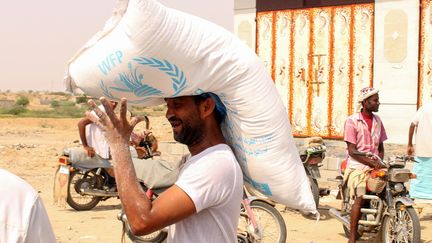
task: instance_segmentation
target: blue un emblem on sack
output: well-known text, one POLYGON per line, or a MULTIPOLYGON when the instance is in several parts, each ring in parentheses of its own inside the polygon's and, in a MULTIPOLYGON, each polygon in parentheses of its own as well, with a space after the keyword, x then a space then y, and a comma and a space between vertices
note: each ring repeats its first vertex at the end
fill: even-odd
MULTIPOLYGON (((143 83, 144 78, 143 74, 139 73, 137 69, 139 67, 133 67, 132 63, 128 63, 129 73, 120 73, 117 80, 115 82, 116 86, 107 87, 103 80, 100 81, 100 87, 104 95, 108 98, 116 100, 116 99, 112 93, 113 90, 132 94, 137 97, 144 98, 130 102, 132 103, 138 103, 148 101, 150 97, 159 96, 163 96, 163 92, 160 90, 150 85, 143 83)), ((166 60, 159 60, 155 58, 138 57, 133 59, 135 61, 140 65, 157 69, 163 72, 170 77, 174 93, 169 96, 176 96, 187 87, 187 79, 185 76, 184 71, 179 69, 177 65, 173 64, 166 60)))

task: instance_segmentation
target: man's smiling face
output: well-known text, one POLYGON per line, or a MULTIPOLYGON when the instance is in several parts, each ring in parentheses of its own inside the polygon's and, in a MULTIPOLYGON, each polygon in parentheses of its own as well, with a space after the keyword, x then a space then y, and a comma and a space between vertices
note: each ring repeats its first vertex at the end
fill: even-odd
POLYGON ((193 96, 182 96, 184 97, 170 98, 166 98, 167 108, 166 117, 170 123, 172 127, 173 131, 174 139, 179 142, 186 145, 191 145, 199 140, 203 135, 204 123, 201 117, 199 107, 200 104, 196 102, 193 96))

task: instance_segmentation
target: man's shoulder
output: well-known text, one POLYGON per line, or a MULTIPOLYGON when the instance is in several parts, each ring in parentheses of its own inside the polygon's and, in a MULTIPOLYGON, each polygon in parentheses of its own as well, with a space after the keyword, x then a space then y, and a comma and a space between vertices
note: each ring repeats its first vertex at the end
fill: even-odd
POLYGON ((346 119, 361 119, 362 117, 360 112, 356 112, 354 113, 347 117, 349 118, 346 119))
POLYGON ((374 113, 373 116, 375 119, 381 123, 382 123, 382 120, 379 115, 378 115, 374 113))
POLYGON ((220 145, 213 146, 209 152, 208 156, 209 155, 221 158, 231 159, 235 160, 236 159, 234 153, 230 147, 226 144, 218 144, 220 145))
POLYGON ((0 182, 4 182, 4 183, 9 185, 8 189, 16 189, 18 188, 32 193, 35 194, 36 192, 31 185, 20 177, 6 170, 2 169, 0 169, 0 182))
POLYGON ((9 197, 7 198, 14 200, 26 200, 26 202, 34 202, 39 196, 37 192, 28 182, 14 174, 6 170, 0 169, 0 184, 4 184, 9 186, 2 188, 3 193, 6 193, 9 197))
POLYGON ((216 165, 216 164, 221 167, 232 163, 236 163, 236 159, 232 151, 219 149, 210 152, 206 154, 199 159, 201 164, 202 163, 211 164, 216 165))
MULTIPOLYGON (((196 156, 201 158, 203 157, 216 155, 220 154, 218 155, 234 156, 234 154, 230 147, 226 144, 218 144, 207 148, 204 150, 199 154, 196 156)), ((192 159, 194 157, 193 155, 192 159)))
POLYGON ((354 113, 346 118, 346 122, 355 122, 362 119, 362 118, 359 112, 355 112, 357 113, 354 113))
POLYGON ((225 144, 219 144, 208 148, 197 155, 190 157, 186 163, 189 164, 194 164, 193 168, 194 167, 201 168, 201 167, 210 168, 215 168, 215 167, 223 169, 224 168, 228 168, 232 169, 232 164, 237 164, 236 158, 233 152, 229 146, 225 144))

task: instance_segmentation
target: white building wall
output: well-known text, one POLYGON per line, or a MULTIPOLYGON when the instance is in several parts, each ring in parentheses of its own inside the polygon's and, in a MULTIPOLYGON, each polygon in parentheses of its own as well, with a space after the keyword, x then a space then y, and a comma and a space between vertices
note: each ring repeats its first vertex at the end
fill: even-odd
POLYGON ((417 108, 418 68, 419 36, 419 1, 415 0, 380 0, 375 3, 375 22, 374 45, 374 87, 380 88, 380 97, 381 105, 379 114, 383 121, 386 128, 389 139, 387 142, 404 144, 407 143, 408 131, 410 120, 414 114, 417 108))
POLYGON ((256 41, 256 4, 255 0, 235 0, 234 5, 235 9, 234 12, 235 13, 234 20, 234 31, 235 35, 248 45, 251 49, 255 51, 256 41))
POLYGON ((256 21, 255 23, 256 14, 254 13, 239 13, 241 14, 236 14, 234 20, 234 32, 236 36, 240 39, 253 50, 255 51, 256 41, 256 32, 255 34, 256 26, 256 21))

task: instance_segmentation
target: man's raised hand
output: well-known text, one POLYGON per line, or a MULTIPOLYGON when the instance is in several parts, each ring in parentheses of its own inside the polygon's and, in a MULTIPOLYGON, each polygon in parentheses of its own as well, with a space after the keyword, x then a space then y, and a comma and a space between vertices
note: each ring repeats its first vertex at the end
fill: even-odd
POLYGON ((126 98, 122 98, 121 100, 120 115, 118 116, 115 114, 113 109, 109 102, 105 97, 101 97, 100 100, 101 104, 105 107, 105 112, 100 109, 93 100, 89 100, 88 104, 91 106, 96 115, 96 117, 89 112, 86 112, 86 116, 102 129, 105 133, 106 138, 111 147, 116 144, 128 144, 130 137, 131 133, 136 125, 140 122, 144 120, 144 117, 132 117, 130 122, 128 121, 126 116, 127 112, 127 102, 126 98))

